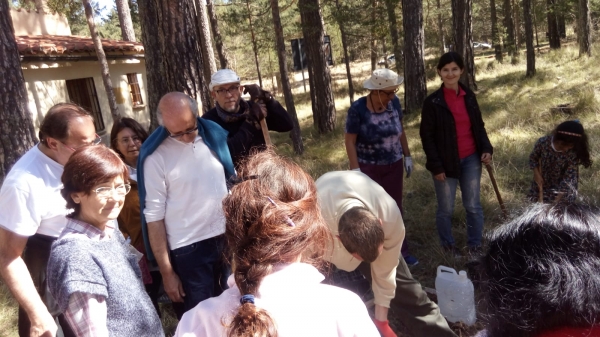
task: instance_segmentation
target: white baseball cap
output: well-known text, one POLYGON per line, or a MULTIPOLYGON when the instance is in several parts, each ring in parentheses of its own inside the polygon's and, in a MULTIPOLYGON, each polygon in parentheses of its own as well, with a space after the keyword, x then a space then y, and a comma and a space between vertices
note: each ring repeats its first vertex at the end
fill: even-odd
POLYGON ((240 83, 240 78, 233 70, 229 69, 220 69, 211 76, 211 81, 209 85, 209 90, 212 91, 214 86, 231 83, 240 83))
POLYGON ((372 73, 371 77, 366 80, 363 84, 363 88, 370 90, 380 90, 392 87, 396 87, 403 83, 404 78, 400 76, 392 70, 384 68, 380 68, 382 69, 377 69, 372 73))

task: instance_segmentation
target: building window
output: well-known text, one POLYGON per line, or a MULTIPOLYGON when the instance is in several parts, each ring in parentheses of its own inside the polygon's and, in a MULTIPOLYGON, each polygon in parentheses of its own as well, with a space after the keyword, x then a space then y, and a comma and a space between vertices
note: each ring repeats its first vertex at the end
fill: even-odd
POLYGON ((127 76, 130 92, 133 104, 134 107, 144 105, 139 85, 138 78, 138 74, 136 73, 128 73, 127 76))
POLYGON ((93 118, 96 132, 104 131, 105 127, 95 87, 93 77, 78 79, 66 80, 66 84, 70 100, 90 112, 93 118))

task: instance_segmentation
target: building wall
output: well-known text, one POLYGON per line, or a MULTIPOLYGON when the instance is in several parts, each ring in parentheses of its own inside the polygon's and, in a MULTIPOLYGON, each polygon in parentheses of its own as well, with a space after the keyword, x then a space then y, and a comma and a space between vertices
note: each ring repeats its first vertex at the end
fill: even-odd
POLYGON ((71 31, 66 17, 62 15, 56 14, 42 13, 34 11, 19 10, 11 9, 10 12, 15 32, 15 36, 32 35, 71 35, 71 31))
MULTIPOLYGON (((49 108, 58 103, 70 101, 66 85, 66 80, 92 77, 98 98, 103 120, 106 128, 98 131, 107 144, 113 122, 106 93, 102 79, 99 63, 95 61, 76 61, 74 62, 60 62, 52 63, 34 62, 22 63, 23 72, 26 83, 29 105, 37 135, 41 121, 49 108)), ((150 118, 147 103, 145 64, 144 60, 129 59, 127 60, 109 60, 109 68, 113 89, 116 95, 119 110, 124 117, 130 117, 135 119, 147 129, 150 123, 150 118), (127 77, 127 73, 137 73, 141 93, 144 104, 133 108, 127 77)))

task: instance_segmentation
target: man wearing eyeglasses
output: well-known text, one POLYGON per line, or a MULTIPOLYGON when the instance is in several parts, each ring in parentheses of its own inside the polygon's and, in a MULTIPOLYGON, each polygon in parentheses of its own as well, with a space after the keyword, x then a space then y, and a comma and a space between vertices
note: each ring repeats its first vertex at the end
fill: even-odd
POLYGON ((229 132, 227 141, 235 166, 250 153, 253 148, 265 149, 265 140, 260 125, 260 120, 265 119, 269 130, 280 132, 287 132, 293 129, 292 121, 286 110, 273 97, 270 92, 263 90, 255 84, 241 86, 239 76, 233 71, 229 69, 221 69, 212 75, 209 87, 212 96, 216 102, 216 106, 201 117, 213 121, 229 132), (242 100, 242 92, 250 94, 252 98, 257 98, 257 102, 242 100))
POLYGON ((222 211, 221 201, 227 194, 226 183, 235 173, 227 143, 227 132, 217 124, 209 120, 198 118, 198 104, 190 97, 180 92, 172 92, 162 97, 157 110, 160 127, 142 144, 138 161, 138 191, 142 215, 142 226, 148 259, 157 263, 162 277, 165 291, 173 303, 178 318, 201 301, 220 294, 226 287, 229 270, 223 260, 225 221, 222 211))
POLYGON ((19 318, 18 327, 20 336, 55 336, 58 328, 55 319, 57 318, 65 336, 75 336, 64 319, 55 309, 54 301, 46 292, 46 267, 51 245, 61 233, 66 225, 66 201, 61 195, 63 166, 77 149, 84 146, 100 143, 101 139, 96 133, 91 115, 81 107, 70 103, 61 103, 52 107, 45 116, 39 131, 40 142, 21 157, 9 172, 0 190, 0 275, 19 303, 19 318))

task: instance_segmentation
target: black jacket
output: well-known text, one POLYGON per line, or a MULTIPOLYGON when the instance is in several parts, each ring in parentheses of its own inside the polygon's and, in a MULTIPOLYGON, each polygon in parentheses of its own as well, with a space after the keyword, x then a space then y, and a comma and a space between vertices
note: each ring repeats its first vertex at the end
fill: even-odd
MULTIPOLYGON (((460 178, 460 160, 459 156, 455 123, 452 113, 449 109, 444 98, 443 83, 442 87, 427 97, 424 103, 421 116, 420 133, 423 148, 426 155, 426 168, 435 175, 442 173, 451 178, 460 178)), ((471 123, 471 130, 475 141, 477 152, 481 157, 482 153, 493 153, 493 149, 486 132, 479 107, 474 93, 459 82, 460 87, 465 91, 465 104, 471 123)))
MULTIPOLYGON (((218 124, 228 131, 227 143, 229 148, 234 165, 237 169, 238 164, 247 156, 249 155, 251 150, 256 147, 260 148, 264 148, 266 143, 261 130, 256 128, 252 123, 248 123, 244 119, 234 122, 227 123, 220 118, 215 107, 205 113, 202 118, 210 120, 218 124)), ((266 104, 267 114, 265 120, 269 130, 280 132, 287 132, 292 130, 293 126, 291 118, 287 112, 274 98, 273 100, 266 104)), ((246 101, 251 106, 256 103, 246 101)))

